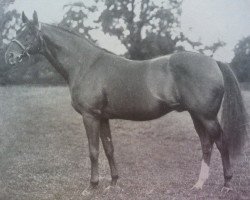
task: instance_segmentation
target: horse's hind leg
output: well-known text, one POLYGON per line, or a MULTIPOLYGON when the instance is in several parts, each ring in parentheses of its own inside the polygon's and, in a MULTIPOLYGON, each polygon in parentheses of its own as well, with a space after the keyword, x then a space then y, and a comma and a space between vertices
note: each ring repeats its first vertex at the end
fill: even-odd
POLYGON ((232 178, 233 174, 231 168, 230 159, 229 155, 228 144, 224 137, 223 136, 223 131, 220 129, 221 130, 220 133, 219 137, 216 138, 215 142, 217 147, 220 152, 222 160, 223 169, 224 175, 224 187, 221 189, 224 190, 228 191, 232 190, 232 189, 229 184, 232 178))
MULTIPOLYGON (((213 143, 215 142, 217 147, 220 152, 222 160, 223 169, 225 182, 224 187, 227 191, 230 190, 229 183, 232 177, 232 174, 230 162, 228 147, 227 143, 223 137, 223 132, 216 116, 214 119, 208 119, 204 117, 198 116, 191 114, 196 129, 200 137, 202 146, 203 154, 203 159, 204 163, 202 163, 201 171, 199 179, 204 185, 204 179, 202 182, 203 177, 202 175, 204 170, 206 175, 207 172, 206 179, 208 176, 208 172, 211 155, 212 147, 213 143)), ((198 180, 198 182, 197 181, 199 187, 200 185, 198 180)), ((196 184, 195 187, 197 186, 196 184)))
POLYGON ((110 129, 109 120, 107 119, 102 119, 101 122, 101 131, 100 135, 103 145, 104 150, 109 163, 111 174, 111 178, 112 178, 111 182, 111 186, 112 186, 116 185, 118 177, 118 174, 114 157, 114 149, 112 141, 111 133, 110 129))
POLYGON ((194 126, 199 136, 201 142, 202 150, 202 157, 201 168, 198 181, 196 183, 193 187, 193 188, 198 189, 202 189, 203 186, 206 180, 208 179, 209 175, 209 168, 212 151, 214 141, 209 132, 210 132, 209 123, 202 119, 200 117, 193 114, 191 114, 191 116, 193 120, 194 126))

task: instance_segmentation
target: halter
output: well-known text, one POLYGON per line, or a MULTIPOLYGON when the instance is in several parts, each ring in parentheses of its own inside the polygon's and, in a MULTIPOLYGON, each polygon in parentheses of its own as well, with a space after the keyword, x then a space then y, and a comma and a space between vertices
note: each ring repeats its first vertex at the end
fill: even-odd
POLYGON ((14 39, 10 42, 13 42, 19 45, 22 49, 23 50, 25 50, 26 49, 24 45, 19 41, 16 39, 14 39))
POLYGON ((28 51, 30 47, 30 46, 25 47, 21 42, 16 39, 14 39, 10 42, 13 42, 17 44, 19 46, 20 46, 23 51, 21 55, 22 56, 27 55, 30 59, 30 53, 29 55, 28 51))
MULTIPOLYGON (((17 39, 14 39, 10 41, 14 43, 15 43, 22 49, 22 53, 20 54, 20 58, 25 57, 23 56, 28 56, 28 58, 30 58, 30 54, 28 53, 29 49, 30 51, 31 45, 29 45, 26 47, 18 40, 17 39)), ((40 37, 40 34, 39 34, 41 31, 41 23, 39 23, 38 26, 38 37, 40 37)), ((41 43, 43 43, 42 39, 40 38, 41 39, 41 43)), ((5 57, 6 59, 6 54, 5 57)))

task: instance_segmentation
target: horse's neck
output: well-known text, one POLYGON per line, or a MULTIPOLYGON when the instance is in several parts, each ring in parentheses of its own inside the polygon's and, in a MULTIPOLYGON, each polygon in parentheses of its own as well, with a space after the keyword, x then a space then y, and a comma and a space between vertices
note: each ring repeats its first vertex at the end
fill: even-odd
POLYGON ((48 50, 45 55, 46 57, 55 68, 66 80, 69 83, 79 71, 80 69, 82 74, 87 71, 88 67, 93 63, 100 53, 102 51, 84 39, 78 36, 56 27, 48 25, 44 25, 42 28, 47 49, 48 50))

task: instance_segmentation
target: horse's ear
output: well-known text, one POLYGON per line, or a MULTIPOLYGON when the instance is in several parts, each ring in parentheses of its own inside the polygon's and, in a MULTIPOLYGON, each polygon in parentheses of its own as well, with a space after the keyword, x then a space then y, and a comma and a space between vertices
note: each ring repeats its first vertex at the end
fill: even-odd
POLYGON ((29 21, 24 12, 22 12, 22 19, 23 23, 28 23, 29 21))
POLYGON ((33 16, 33 22, 36 26, 37 25, 39 24, 38 20, 38 16, 36 11, 34 11, 33 16))

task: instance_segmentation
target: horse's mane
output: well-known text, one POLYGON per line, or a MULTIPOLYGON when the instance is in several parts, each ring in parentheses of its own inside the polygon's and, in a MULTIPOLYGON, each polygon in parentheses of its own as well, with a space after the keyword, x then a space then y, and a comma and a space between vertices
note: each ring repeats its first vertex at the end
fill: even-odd
POLYGON ((74 30, 68 27, 63 26, 59 24, 60 25, 52 24, 47 24, 45 25, 51 26, 55 28, 57 28, 61 30, 69 33, 78 37, 82 39, 92 46, 96 47, 110 54, 116 55, 116 54, 104 48, 100 47, 90 40, 86 38, 83 34, 81 34, 74 30))

